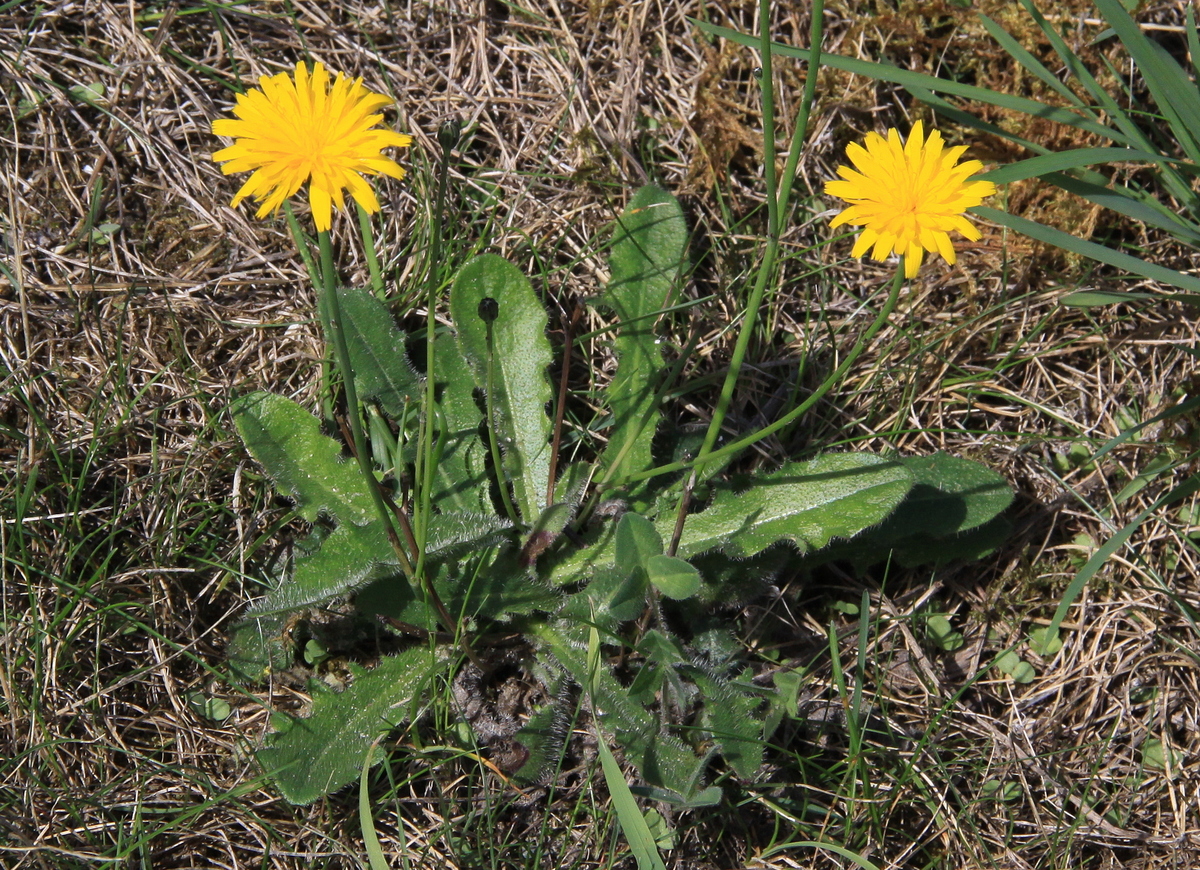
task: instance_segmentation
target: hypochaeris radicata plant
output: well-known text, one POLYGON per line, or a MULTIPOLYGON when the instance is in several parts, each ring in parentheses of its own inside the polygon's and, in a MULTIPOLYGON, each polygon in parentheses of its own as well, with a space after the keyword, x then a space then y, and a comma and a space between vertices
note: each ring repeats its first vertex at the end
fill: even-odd
MULTIPOLYGON (((231 413, 246 447, 311 530, 235 632, 230 652, 237 673, 251 680, 305 657, 312 664, 337 644, 312 616, 338 601, 338 613, 364 636, 384 636, 374 668, 346 664, 340 692, 316 682, 307 718, 285 717, 258 757, 290 801, 308 803, 358 777, 372 742, 416 717, 438 687, 452 686, 470 729, 459 736, 491 750, 515 785, 553 778, 574 723, 591 728, 637 772, 641 794, 687 807, 717 803, 724 793, 711 779, 722 768, 747 781, 759 775, 765 744, 782 720, 795 714, 795 671, 786 663, 759 679, 724 605, 749 600, 778 572, 807 570, 833 557, 864 566, 889 558, 904 565, 977 557, 1001 540, 1010 493, 1002 478, 978 464, 948 456, 908 457, 822 451, 766 472, 732 476, 721 473, 748 445, 797 419, 836 383, 845 367, 771 427, 718 447, 723 402, 699 451, 663 410, 679 368, 663 351, 669 311, 681 299, 688 270, 688 228, 677 200, 654 185, 637 190, 612 226, 608 254, 611 278, 591 303, 610 323, 617 368, 587 429, 604 436, 564 454, 562 397, 547 375, 555 355, 578 349, 550 344, 547 315, 527 276, 496 254, 482 254, 459 268, 444 299, 430 277, 426 332, 406 336, 382 288, 344 286, 334 270, 329 230, 346 188, 365 214, 380 206, 363 175, 404 176, 384 150, 409 145, 410 137, 377 128, 386 99, 343 77, 297 65, 295 75, 264 78, 213 131, 237 141, 214 155, 229 172, 254 171, 233 200, 256 196, 266 217, 307 184, 319 252, 314 278, 337 376, 325 419, 280 394, 259 391, 237 399, 231 413), (540 685, 539 702, 505 729, 466 714, 472 687, 515 662, 540 685)), ((973 234, 961 211, 992 191, 990 185, 967 180, 976 168, 917 127, 902 150, 894 133, 849 154, 856 165, 829 189, 853 203, 837 220, 865 226, 854 251, 903 254, 903 262, 867 339, 887 320, 906 275, 915 274, 924 249, 954 261, 948 233, 973 234)), ((445 127, 429 274, 437 271, 447 163, 459 134, 445 127)), ((725 390, 735 389, 742 358, 736 356, 725 390)), ((759 293, 741 323, 753 327, 759 293)), ((309 244, 290 217, 301 250, 309 244)))

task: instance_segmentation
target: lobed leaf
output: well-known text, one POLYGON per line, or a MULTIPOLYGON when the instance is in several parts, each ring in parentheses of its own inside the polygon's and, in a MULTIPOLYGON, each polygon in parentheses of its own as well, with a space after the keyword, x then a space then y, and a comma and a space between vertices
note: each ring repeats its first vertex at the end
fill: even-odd
POLYGON ((653 468, 652 443, 660 418, 658 393, 665 366, 655 330, 658 317, 670 304, 682 269, 688 233, 681 208, 672 195, 651 184, 638 190, 618 220, 610 253, 611 277, 601 301, 615 312, 619 326, 614 343, 619 365, 604 398, 613 414, 613 427, 600 464, 618 477, 653 468))
MULTIPOLYGON (((912 475, 903 464, 870 454, 827 454, 805 463, 790 463, 774 473, 757 477, 750 489, 738 493, 720 492, 708 508, 687 518, 678 552, 684 558, 719 548, 734 557, 752 556, 780 540, 789 540, 802 552, 820 549, 835 538, 849 538, 883 521, 901 501, 912 485, 912 475)), ((660 534, 668 535, 673 531, 674 516, 666 516, 658 522, 660 534)))
POLYGON ((373 742, 405 721, 408 715, 407 705, 446 664, 445 656, 424 646, 419 646, 385 658, 370 672, 350 664, 355 679, 343 692, 335 693, 318 685, 313 696, 312 713, 308 718, 293 720, 287 728, 272 735, 267 746, 256 753, 260 764, 274 778, 286 800, 297 805, 307 804, 352 782, 358 775, 373 742))
POLYGON ((343 459, 341 445, 321 432, 321 421, 293 400, 270 393, 256 392, 236 399, 230 407, 235 425, 248 451, 260 464, 282 493, 295 500, 297 512, 311 523, 324 513, 344 523, 364 525, 375 516, 370 494, 357 466, 343 459))

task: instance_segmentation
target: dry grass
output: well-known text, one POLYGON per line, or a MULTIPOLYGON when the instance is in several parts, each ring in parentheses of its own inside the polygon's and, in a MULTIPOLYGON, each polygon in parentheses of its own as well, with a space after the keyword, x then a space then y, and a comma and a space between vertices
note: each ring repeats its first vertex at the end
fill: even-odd
MULTIPOLYGON (((371 4, 124 5, 90 1, 10 8, 0 20, 3 192, 0 298, 0 620, 0 864, 7 867, 358 867, 364 852, 351 795, 293 809, 262 784, 248 752, 270 726, 265 706, 295 694, 284 684, 244 697, 222 681, 222 631, 252 596, 268 554, 250 547, 278 516, 222 416, 230 396, 254 387, 311 398, 321 352, 307 279, 281 226, 227 207, 234 185, 212 165, 208 123, 232 103, 227 84, 315 58, 398 97, 397 126, 417 136, 410 183, 386 186, 381 252, 397 296, 421 273, 432 130, 451 113, 470 121, 456 176, 459 252, 479 241, 539 275, 550 302, 595 294, 605 274, 596 238, 635 186, 652 179, 679 194, 703 239, 693 293, 717 296, 688 326, 701 334, 692 381, 723 366, 761 222, 760 125, 750 52, 699 38, 686 15, 751 30, 756 4, 620 0, 371 4), (221 724, 197 714, 196 697, 228 700, 233 714, 221 724)), ((994 559, 948 572, 865 578, 878 610, 861 679, 875 708, 910 739, 870 750, 874 792, 856 802, 797 778, 818 755, 833 770, 838 741, 800 741, 776 760, 777 790, 763 783, 735 818, 683 813, 669 867, 841 867, 834 857, 796 849, 757 859, 792 830, 782 806, 832 807, 828 832, 884 867, 1193 867, 1200 863, 1196 612, 1200 587, 1189 518, 1154 516, 1095 580, 1068 616, 1066 648, 1045 661, 1018 647, 1039 673, 1026 687, 983 668, 1049 617, 1080 562, 1080 534, 1099 542, 1149 503, 1144 496, 1117 505, 1113 494, 1158 448, 1195 437, 1180 424, 1116 451, 1105 466, 1052 474, 1054 452, 1107 439, 1194 386, 1188 361, 1172 349, 1196 340, 1191 312, 1168 304, 1078 313, 1056 303, 1079 276, 994 230, 954 268, 928 266, 835 399, 787 443, 766 444, 763 461, 831 441, 869 450, 952 451, 1004 471, 1020 494, 1013 539, 994 559), (903 619, 924 602, 952 614, 967 643, 956 655, 934 655, 903 619), (1151 737, 1179 751, 1166 770, 1146 762, 1151 737), (1011 801, 989 800, 987 781, 1016 784, 1011 801)), ((398 797, 377 808, 379 834, 392 857, 407 844, 415 867, 611 866, 613 822, 590 802, 589 779, 551 806, 524 806, 468 764, 416 753, 392 762, 398 797), (537 861, 527 851, 531 830, 546 844, 537 861)), ((870 264, 844 263, 845 243, 826 246, 819 219, 789 229, 783 283, 732 426, 772 414, 809 353, 806 381, 833 356, 827 337, 863 329, 860 301, 888 277, 870 264)), ((829 37, 835 50, 971 65, 981 85, 1023 87, 964 10, 935 1, 876 12, 872 2, 831 3, 829 37)), ((850 137, 905 116, 905 95, 825 70, 797 192, 814 196, 850 137)), ((864 581, 829 574, 821 587, 782 577, 780 598, 748 614, 796 655, 826 633, 830 601, 859 598, 864 581)), ((807 15, 780 10, 777 38, 803 45, 807 15)), ((780 114, 794 113, 803 69, 784 64, 780 114)), ((680 417, 706 419, 714 392, 704 388, 684 397, 680 417)), ((1024 193, 1016 204, 1046 218, 1067 208, 1024 193)), ((815 669, 813 697, 832 679, 827 661, 815 669)), ((347 258, 343 273, 362 281, 366 266, 347 258)), ((846 633, 843 659, 850 662, 859 640, 846 633)))

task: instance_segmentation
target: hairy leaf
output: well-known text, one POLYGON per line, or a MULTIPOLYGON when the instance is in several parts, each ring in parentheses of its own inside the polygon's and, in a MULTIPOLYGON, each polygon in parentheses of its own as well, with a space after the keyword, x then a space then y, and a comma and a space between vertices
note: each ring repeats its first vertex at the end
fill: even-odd
POLYGON ((444 510, 471 511, 491 511, 491 505, 488 493, 487 449, 478 432, 484 417, 474 399, 475 382, 473 375, 456 342, 449 335, 439 335, 436 341, 435 361, 438 391, 438 450, 433 503, 444 510))
POLYGON ((492 398, 496 419, 492 421, 504 449, 506 471, 512 483, 521 517, 532 525, 545 505, 548 484, 551 422, 545 410, 553 395, 545 372, 551 360, 550 346, 545 334, 547 315, 526 277, 512 264, 496 255, 481 255, 465 265, 456 279, 450 293, 450 307, 462 353, 469 364, 477 386, 486 390, 489 355, 491 359, 494 394, 492 398), (487 324, 480 314, 480 304, 486 299, 495 300, 496 312, 492 327, 492 346, 489 353, 487 324))
POLYGON ((257 756, 264 769, 273 776, 286 800, 294 804, 307 804, 348 784, 356 778, 373 741, 389 732, 408 717, 407 705, 445 665, 445 657, 422 645, 384 659, 370 672, 351 664, 354 682, 340 694, 320 687, 314 693, 311 717, 291 721, 290 727, 275 734, 257 756))
MULTIPOLYGON (((678 552, 684 558, 719 548, 734 557, 753 556, 777 541, 788 540, 803 552, 820 549, 836 538, 849 538, 883 521, 901 501, 912 485, 912 475, 903 464, 870 454, 827 454, 805 463, 789 463, 777 471, 757 478, 749 489, 741 492, 719 492, 708 509, 687 518, 678 552)), ((674 516, 665 516, 658 521, 659 532, 666 536, 672 532, 674 516)))
POLYGON ((343 523, 333 530, 315 552, 297 557, 293 575, 249 608, 248 616, 265 616, 315 605, 351 591, 383 576, 394 575, 400 570, 398 561, 380 522, 376 521, 365 526, 343 523))
POLYGON ((690 598, 699 591, 702 581, 700 573, 693 565, 680 558, 659 554, 650 557, 646 563, 646 572, 652 585, 669 598, 679 600, 690 598))
POLYGON ((761 697, 744 694, 728 681, 716 675, 697 670, 694 676, 703 693, 704 703, 701 714, 701 722, 709 732, 726 762, 745 780, 756 776, 763 760, 762 721, 755 713, 762 703, 761 697))
POLYGON ((231 413, 236 427, 250 454, 260 463, 282 493, 294 499, 299 514, 312 523, 324 512, 342 522, 364 525, 375 515, 371 498, 357 465, 342 458, 340 444, 322 433, 320 421, 296 402, 281 396, 265 392, 256 392, 236 399, 231 405, 231 413))
POLYGON ((673 196, 656 186, 646 185, 637 192, 617 222, 610 254, 611 277, 601 301, 614 311, 619 326, 614 343, 619 367, 604 397, 613 413, 613 427, 600 465, 613 469, 617 477, 653 468, 652 443, 660 417, 657 396, 664 364, 655 328, 659 313, 669 306, 681 272, 687 241, 687 231, 681 208, 673 196))
MULTIPOLYGON (((377 580, 395 578, 393 585, 406 601, 412 598, 411 586, 401 575, 400 562, 381 522, 377 521, 361 527, 343 524, 334 529, 315 552, 297 557, 293 575, 250 608, 249 615, 262 616, 312 606, 355 591, 377 580)), ((511 523, 496 516, 461 512, 449 512, 431 516, 427 544, 427 563, 434 565, 462 551, 478 549, 495 544, 502 540, 511 523)))
POLYGON ((396 420, 403 414, 405 402, 418 400, 420 393, 420 382, 407 357, 404 333, 397 328, 386 305, 364 287, 342 287, 337 290, 343 330, 360 398, 364 401, 377 401, 385 414, 396 420))

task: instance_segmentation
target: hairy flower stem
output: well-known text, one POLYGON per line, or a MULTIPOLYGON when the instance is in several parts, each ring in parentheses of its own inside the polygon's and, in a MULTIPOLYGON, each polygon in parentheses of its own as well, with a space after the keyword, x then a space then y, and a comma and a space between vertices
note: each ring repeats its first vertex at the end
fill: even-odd
MULTIPOLYGON (((691 492, 712 457, 712 452, 729 408, 751 338, 758 323, 764 295, 775 273, 781 228, 780 193, 776 170, 775 114, 773 84, 772 47, 770 37, 770 0, 759 0, 760 56, 761 62, 760 76, 764 126, 763 155, 765 190, 767 210, 767 238, 763 258, 742 318, 727 374, 702 446, 692 465, 692 472, 679 500, 675 530, 667 552, 674 555, 687 513, 691 492)), ((805 95, 797 115, 787 168, 794 173, 815 89, 806 84, 805 95)), ((819 57, 821 8, 814 8, 815 52, 819 57)), ((787 176, 782 192, 785 203, 790 193, 791 181, 787 176)), ((809 78, 814 80, 816 69, 810 66, 809 78)))
POLYGON ((437 593, 426 561, 430 523, 433 509, 432 498, 436 472, 434 426, 436 403, 436 355, 435 347, 437 298, 442 252, 443 219, 451 153, 458 136, 452 142, 439 135, 442 151, 439 167, 439 175, 431 226, 430 254, 426 282, 427 325, 426 332, 426 388, 419 432, 419 445, 416 478, 418 483, 416 517, 418 522, 416 531, 417 559, 415 574, 447 630, 453 632, 469 659, 482 670, 488 670, 474 651, 469 637, 460 622, 451 616, 437 593))
MULTIPOLYGON (((434 410, 436 406, 436 312, 442 254, 443 221, 451 153, 452 148, 443 144, 439 165, 438 180, 431 223, 430 251, 426 277, 426 299, 427 315, 426 338, 426 367, 424 412, 421 418, 416 479, 418 483, 416 515, 418 544, 417 567, 418 575, 424 575, 436 468, 434 457, 434 410)), ((447 629, 455 628, 452 623, 447 629)))
POLYGON ((363 242, 363 248, 367 263, 373 293, 381 300, 385 300, 386 293, 372 229, 370 214, 361 204, 355 201, 360 235, 363 242))
MULTIPOLYGON (((886 322, 898 301, 899 293, 903 285, 905 264, 902 257, 886 301, 870 327, 866 330, 840 365, 798 406, 774 422, 765 427, 711 452, 708 456, 708 462, 716 462, 733 455, 790 425, 817 403, 832 387, 842 379, 850 367, 886 322)), ((685 461, 671 463, 624 477, 617 483, 623 486, 641 480, 690 468, 696 461, 685 461)))
POLYGON ((414 582, 414 572, 412 564, 400 541, 371 466, 370 454, 363 429, 353 369, 343 328, 337 291, 337 280, 329 231, 321 231, 317 234, 320 257, 322 319, 334 346, 337 363, 346 397, 347 414, 355 450, 355 456, 368 490, 402 568, 410 583, 414 582))
MULTIPOLYGON (((362 424, 353 370, 341 320, 331 242, 328 230, 317 233, 320 250, 323 294, 338 364, 346 396, 348 417, 355 449, 355 456, 392 547, 410 584, 421 584, 447 630, 455 630, 458 624, 450 615, 433 586, 432 581, 413 566, 392 522, 393 515, 403 528, 409 541, 413 541, 412 531, 402 508, 393 513, 389 510, 371 464, 370 454, 362 424)), ((468 655, 475 658, 467 645, 468 655)))

